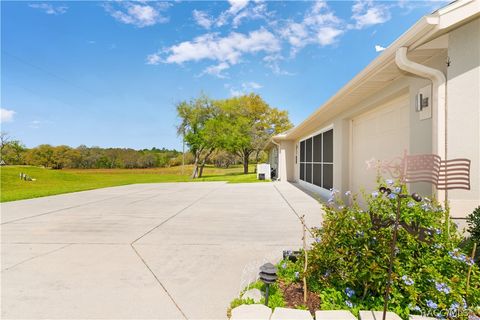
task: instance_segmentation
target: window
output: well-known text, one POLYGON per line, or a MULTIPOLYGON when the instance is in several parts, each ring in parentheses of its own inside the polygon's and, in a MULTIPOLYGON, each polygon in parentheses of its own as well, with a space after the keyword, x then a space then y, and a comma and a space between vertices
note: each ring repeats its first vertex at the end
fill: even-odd
POLYGON ((317 135, 304 140, 300 142, 300 180, 307 182, 326 189, 331 189, 333 186, 333 128, 317 135))

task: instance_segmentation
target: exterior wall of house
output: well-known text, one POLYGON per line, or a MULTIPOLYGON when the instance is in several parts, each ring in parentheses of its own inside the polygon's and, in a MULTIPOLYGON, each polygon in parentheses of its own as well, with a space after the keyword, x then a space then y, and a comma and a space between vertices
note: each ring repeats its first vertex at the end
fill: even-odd
POLYGON ((278 158, 278 170, 277 174, 280 181, 294 181, 293 170, 294 172, 294 160, 295 154, 294 145, 292 141, 280 141, 279 145, 278 158))
POLYGON ((448 53, 451 63, 447 73, 447 93, 448 115, 447 126, 448 148, 447 155, 449 159, 458 158, 467 158, 471 160, 471 190, 450 190, 449 194, 452 216, 464 216, 472 212, 474 208, 480 205, 480 80, 480 19, 477 19, 449 33, 449 46, 448 53))
MULTIPOLYGON (((368 112, 380 106, 388 103, 402 96, 407 96, 409 103, 409 122, 410 130, 408 134, 409 144, 409 149, 406 151, 410 154, 423 154, 432 152, 432 117, 420 120, 419 113, 415 111, 416 96, 419 90, 432 85, 429 80, 420 78, 413 76, 405 75, 376 94, 360 102, 355 106, 332 119, 326 119, 318 124, 316 131, 333 125, 334 133, 334 188, 344 192, 352 189, 352 119, 368 112)), ((293 181, 298 182, 303 186, 325 197, 330 193, 320 188, 303 182, 299 180, 299 165, 297 160, 293 167, 293 181)), ((447 53, 444 51, 435 56, 424 65, 435 68, 446 72, 446 62, 447 53)), ((411 192, 418 192, 422 194, 431 194, 433 189, 430 184, 422 183, 417 183, 410 186, 411 192)), ((298 152, 300 141, 314 132, 312 132, 293 142, 295 147, 295 152, 298 152)), ((358 193, 361 190, 351 190, 358 193)), ((392 155, 392 158, 396 156, 401 155, 392 155)))
MULTIPOLYGON (((268 162, 270 165, 271 169, 274 169, 277 175, 276 178, 278 178, 278 147, 276 146, 272 146, 269 150, 268 158, 268 162)), ((272 178, 273 180, 273 177, 272 178)))
MULTIPOLYGON (((448 49, 439 49, 437 54, 422 64, 442 71, 447 77, 447 114, 448 158, 471 158, 471 191, 455 190, 449 191, 452 217, 464 217, 480 204, 480 38, 480 18, 448 33, 448 49), (446 67, 448 58, 450 59, 450 66, 446 67)), ((409 107, 408 154, 425 154, 432 153, 432 117, 426 117, 415 109, 417 95, 420 91, 429 94, 431 102, 431 81, 412 75, 406 74, 385 88, 333 118, 322 118, 315 129, 294 141, 282 141, 282 149, 286 152, 283 156, 284 160, 284 180, 298 182, 303 186, 325 197, 329 195, 329 191, 299 180, 300 163, 300 141, 325 128, 333 127, 333 158, 334 187, 343 193, 352 188, 352 119, 401 97, 406 97, 409 107)), ((425 194, 434 194, 433 185, 425 183, 417 183, 409 186, 410 191, 425 194)), ((437 110, 429 110, 434 117, 437 110)), ((282 155, 280 155, 280 168, 282 161, 282 155)), ((351 190, 356 193, 361 190, 351 190)))

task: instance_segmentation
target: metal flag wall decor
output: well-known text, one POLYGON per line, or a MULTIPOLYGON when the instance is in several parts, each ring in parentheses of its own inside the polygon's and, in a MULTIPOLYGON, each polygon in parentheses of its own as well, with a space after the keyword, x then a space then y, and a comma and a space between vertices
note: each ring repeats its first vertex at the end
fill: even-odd
POLYGON ((470 168, 471 160, 462 158, 447 160, 443 160, 437 155, 432 154, 414 155, 407 155, 405 154, 403 162, 404 173, 403 174, 403 181, 407 183, 422 182, 432 183, 439 190, 446 190, 459 189, 470 190, 470 168))
MULTIPOLYGON (((376 161, 373 159, 367 161, 367 168, 375 167, 380 173, 386 173, 404 183, 426 182, 435 186, 437 190, 450 190, 457 189, 470 190, 470 168, 471 160, 462 158, 447 160, 443 160, 438 155, 432 154, 410 155, 405 152, 403 157, 399 157, 391 160, 376 161)), ((395 219, 384 219, 370 211, 370 217, 374 228, 379 229, 393 226, 393 235, 391 245, 389 266, 384 301, 383 320, 385 320, 388 307, 389 294, 392 282, 392 276, 398 230, 401 227, 420 241, 430 243, 433 230, 425 228, 414 222, 409 224, 400 220, 400 208, 402 199, 410 197, 419 202, 422 198, 417 194, 408 195, 400 193, 395 193, 397 198, 395 219)), ((381 186, 379 192, 389 194, 394 193, 389 188, 381 186)), ((447 197, 444 204, 447 206, 447 197)))
POLYGON ((368 169, 375 168, 381 172, 399 180, 404 183, 408 183, 425 182, 433 184, 437 190, 450 190, 457 189, 470 190, 470 169, 471 161, 465 158, 461 158, 446 160, 442 160, 440 156, 433 154, 408 155, 406 151, 402 157, 398 157, 390 160, 380 160, 378 161, 373 158, 366 162, 368 169))

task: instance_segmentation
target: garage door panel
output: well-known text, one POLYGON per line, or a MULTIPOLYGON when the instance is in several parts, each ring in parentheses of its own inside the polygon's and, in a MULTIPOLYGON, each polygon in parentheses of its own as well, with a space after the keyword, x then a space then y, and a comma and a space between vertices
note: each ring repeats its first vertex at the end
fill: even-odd
POLYGON ((377 160, 389 160, 402 155, 404 151, 409 149, 409 103, 408 96, 403 96, 368 112, 353 119, 352 124, 352 162, 351 187, 353 191, 358 192, 362 189, 369 191, 375 188, 376 174, 376 169, 367 170, 366 162, 374 157, 377 160))

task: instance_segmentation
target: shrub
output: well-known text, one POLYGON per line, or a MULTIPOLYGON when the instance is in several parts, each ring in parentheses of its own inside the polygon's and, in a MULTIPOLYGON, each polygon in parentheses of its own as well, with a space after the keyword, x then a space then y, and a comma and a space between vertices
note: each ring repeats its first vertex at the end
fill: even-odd
POLYGON ((471 236, 471 240, 472 240, 478 244, 476 245, 480 245, 480 206, 478 206, 472 213, 468 215, 467 220, 468 226, 469 224, 468 231, 471 236))
MULTIPOLYGON (((332 196, 325 208, 323 227, 315 231, 316 241, 309 252, 309 266, 307 273, 309 288, 319 293, 322 301, 321 309, 349 309, 356 313, 360 310, 382 310, 393 227, 381 227, 381 222, 394 218, 397 201, 394 194, 388 196, 377 192, 364 196, 367 209, 363 210, 354 198, 348 192, 352 204, 348 207, 343 204, 337 191, 333 191, 332 196)), ((389 305, 389 309, 407 320, 410 313, 442 317, 460 314, 464 316, 475 308, 480 305, 480 271, 470 258, 458 249, 461 239, 452 222, 448 235, 444 209, 437 202, 426 198, 419 203, 407 198, 402 200, 401 209, 401 222, 424 231, 425 241, 419 241, 417 237, 407 232, 405 228, 399 228, 389 305), (472 267, 469 292, 466 293, 467 272, 472 267)), ((398 191, 407 191, 405 186, 389 181, 389 187, 398 191)))

